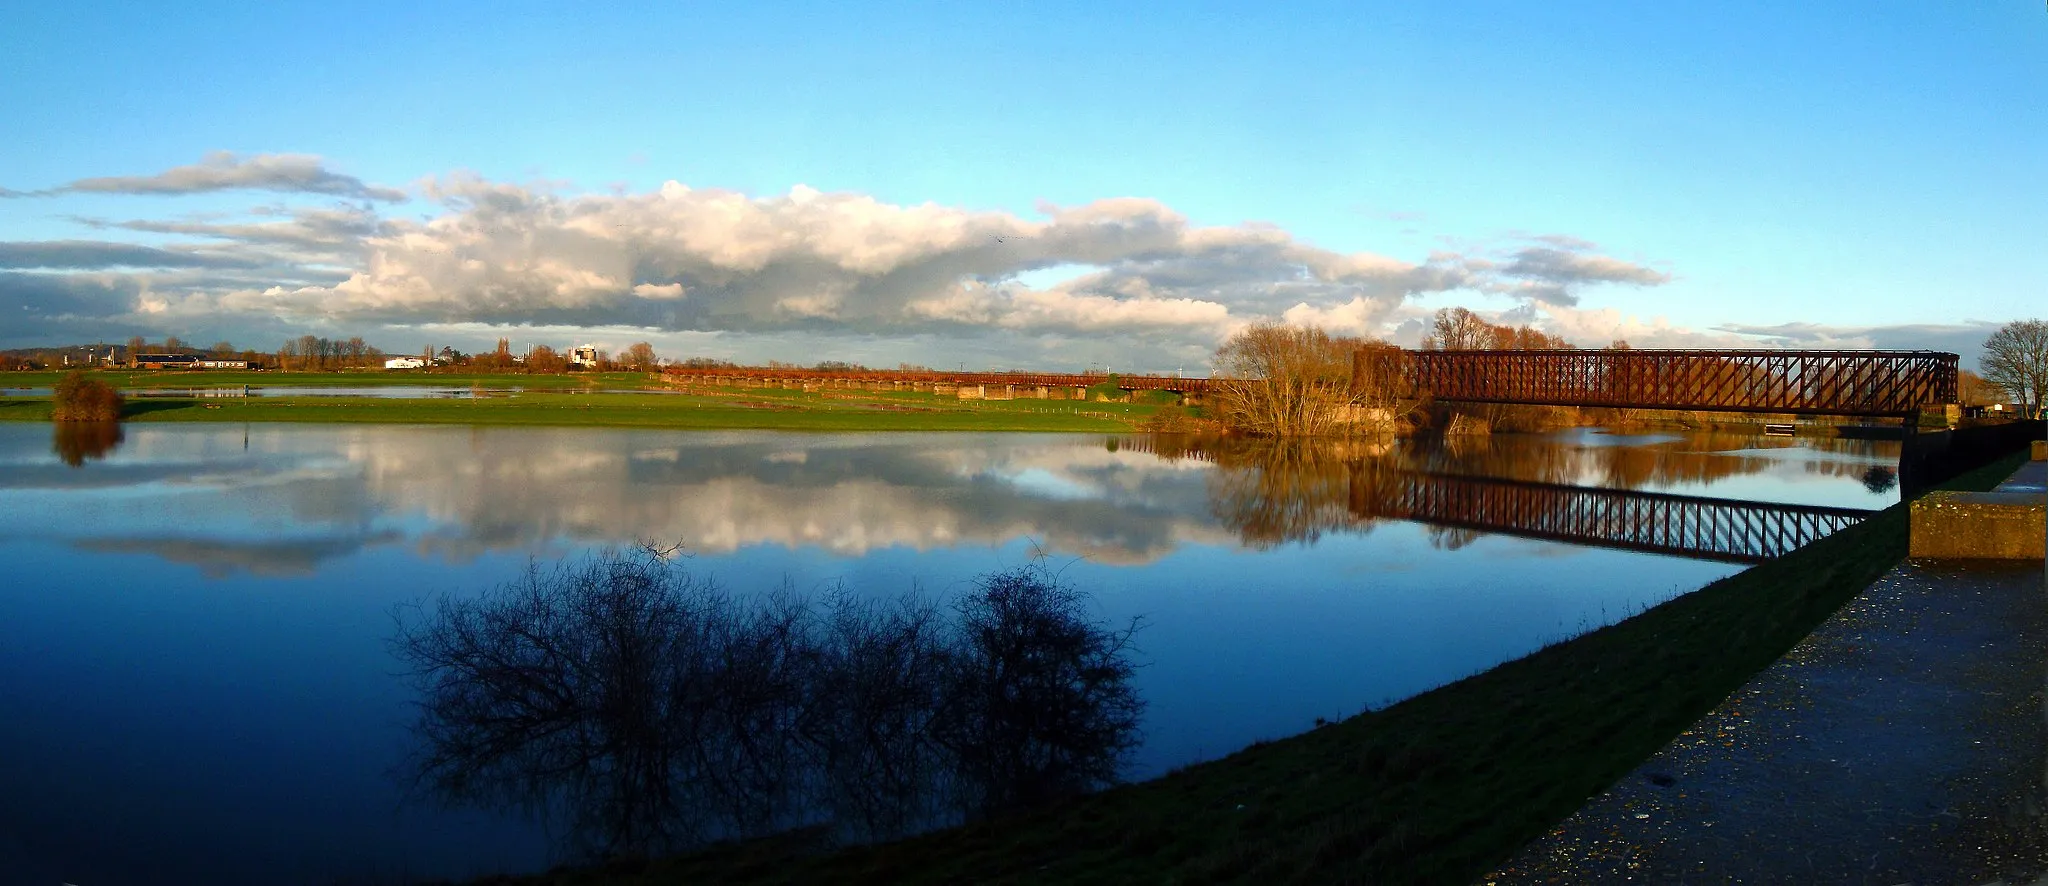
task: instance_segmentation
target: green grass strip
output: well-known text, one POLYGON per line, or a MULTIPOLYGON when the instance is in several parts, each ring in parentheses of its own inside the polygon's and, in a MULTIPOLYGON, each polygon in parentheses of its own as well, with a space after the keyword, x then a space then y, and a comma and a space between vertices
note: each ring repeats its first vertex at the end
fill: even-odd
MULTIPOLYGON (((1034 814, 972 825, 878 846, 818 852, 802 834, 723 846, 678 858, 562 870, 515 883, 941 884, 946 883, 1470 883, 1652 755, 1906 556, 1909 506, 1901 503, 1833 536, 1613 624, 1378 711, 1034 814)), ((1959 477, 1943 488, 1988 489, 2016 469, 2021 454, 1959 477)))

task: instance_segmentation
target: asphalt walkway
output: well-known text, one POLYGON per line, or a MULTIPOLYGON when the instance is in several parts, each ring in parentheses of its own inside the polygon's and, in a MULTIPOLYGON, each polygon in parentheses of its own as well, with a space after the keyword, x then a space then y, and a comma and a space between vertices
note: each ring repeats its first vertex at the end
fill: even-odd
POLYGON ((1481 882, 1492 883, 1787 883, 1968 884, 2038 881, 2048 872, 2048 722, 2043 689, 2048 680, 2048 587, 2039 561, 1925 561, 1903 563, 1841 609, 1812 634, 1658 754, 1481 882))

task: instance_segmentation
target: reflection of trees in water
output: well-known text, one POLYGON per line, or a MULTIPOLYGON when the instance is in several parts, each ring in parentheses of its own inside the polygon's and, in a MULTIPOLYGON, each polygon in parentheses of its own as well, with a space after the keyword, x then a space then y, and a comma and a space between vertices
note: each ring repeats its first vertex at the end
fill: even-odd
POLYGON ((1365 526, 1350 507, 1354 472, 1382 466, 1387 460, 1388 444, 1353 441, 1270 441, 1227 438, 1213 442, 1209 451, 1218 468, 1208 477, 1211 512, 1240 536, 1245 545, 1263 549, 1294 541, 1314 542, 1326 531, 1357 531, 1365 526))
POLYGON ((72 467, 82 467, 85 461, 103 459, 125 439, 121 424, 115 421, 61 421, 54 423, 52 449, 64 463, 72 467))
MULTIPOLYGON (((1241 438, 1167 437, 1125 440, 1125 448, 1143 448, 1169 458, 1202 458, 1218 466, 1209 479, 1211 511, 1249 546, 1264 548, 1295 541, 1313 542, 1329 531, 1361 531, 1380 519, 1405 519, 1404 490, 1422 474, 1457 475, 1561 485, 1629 489, 1686 484, 1703 485, 1729 477, 1763 472, 1779 462, 1737 450, 1813 443, 1810 449, 1883 458, 1886 442, 1865 440, 1777 441, 1746 434, 1700 433, 1680 441, 1643 445, 1584 446, 1566 440, 1514 437, 1469 436, 1362 443, 1358 441, 1266 441, 1241 438)), ((1486 534, 1478 530, 1431 525, 1428 529, 1433 545, 1456 550, 1486 534)), ((1864 480, 1869 464, 1811 459, 1808 469, 1864 480)))
POLYGON ((816 606, 786 594, 744 601, 682 571, 650 549, 602 554, 527 574, 481 598, 446 598, 403 619, 392 646, 423 694, 411 771, 420 787, 453 803, 518 806, 566 823, 584 849, 599 854, 675 849, 719 837, 752 836, 820 822, 855 840, 898 835, 957 818, 989 814, 1108 784, 1136 742, 1142 704, 1128 684, 1131 628, 1115 632, 1084 618, 1084 600, 1040 568, 989 575, 950 612, 913 598, 886 605, 837 594, 816 606))

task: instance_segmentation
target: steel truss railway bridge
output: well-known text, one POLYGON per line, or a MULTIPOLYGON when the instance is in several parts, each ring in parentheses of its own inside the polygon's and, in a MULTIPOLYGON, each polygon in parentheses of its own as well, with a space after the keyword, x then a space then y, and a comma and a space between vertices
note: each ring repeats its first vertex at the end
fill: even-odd
MULTIPOLYGON (((1394 378, 1392 388, 1404 396, 1459 402, 1824 415, 1904 417, 1957 401, 1957 354, 1924 351, 1670 350, 1408 351, 1388 348, 1355 353, 1351 381, 1357 387, 1367 379, 1394 378)), ((990 397, 1068 397, 1111 380, 1122 390, 1160 390, 1199 395, 1216 392, 1232 382, 1219 378, 1093 373, 955 372, 925 370, 841 370, 729 367, 666 367, 663 373, 675 380, 730 384, 834 386, 880 389, 973 390, 990 397)))

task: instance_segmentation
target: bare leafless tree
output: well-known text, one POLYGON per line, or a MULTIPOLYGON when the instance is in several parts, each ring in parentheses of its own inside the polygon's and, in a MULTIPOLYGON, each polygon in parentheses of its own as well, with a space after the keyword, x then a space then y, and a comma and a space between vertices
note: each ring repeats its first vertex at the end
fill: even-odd
POLYGON ((656 353, 650 342, 639 342, 631 345, 626 351, 622 360, 635 371, 651 371, 655 368, 657 360, 656 353))
POLYGON ((1423 350, 1475 350, 1495 347, 1497 328, 1465 307, 1439 308, 1434 317, 1430 333, 1423 338, 1422 345, 1423 350))
POLYGON ((528 373, 560 373, 568 371, 566 358, 549 345, 535 345, 526 355, 525 366, 528 373))
POLYGON ((1958 403, 1967 406, 1988 406, 1994 404, 2013 402, 2011 395, 2000 386, 1969 370, 1958 370, 1958 403))
MULTIPOLYGON (((1530 327, 1491 323, 1464 307, 1441 309, 1435 313, 1431 330, 1422 342, 1424 350, 1524 350, 1569 349, 1572 345, 1561 337, 1550 335, 1530 327)), ((1438 417, 1448 425, 1477 422, 1470 426, 1485 430, 1536 430, 1555 425, 1568 425, 1576 422, 1576 411, 1566 407, 1536 406, 1501 404, 1461 404, 1447 409, 1438 417)), ((1618 347, 1627 348, 1626 342, 1616 341, 1618 347)))
POLYGON ((1314 436, 1332 433, 1359 399, 1351 385, 1351 350, 1319 328, 1265 323, 1252 325, 1230 338, 1215 352, 1217 417, 1231 429, 1260 436, 1290 437, 1314 436))
POLYGON ((1988 338, 1980 361, 1985 379, 1997 385, 2016 398, 2028 415, 2041 416, 2044 399, 2048 399, 2048 323, 2037 319, 2008 322, 1988 338))

